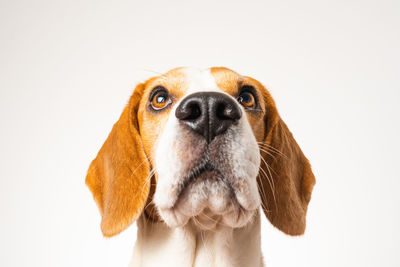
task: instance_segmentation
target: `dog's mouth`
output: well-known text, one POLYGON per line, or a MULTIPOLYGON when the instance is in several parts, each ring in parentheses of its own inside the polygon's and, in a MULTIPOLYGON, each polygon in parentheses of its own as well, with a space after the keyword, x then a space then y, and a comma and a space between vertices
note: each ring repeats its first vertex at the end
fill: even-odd
POLYGON ((228 144, 241 141, 221 136, 210 144, 202 143, 196 147, 189 144, 180 152, 179 159, 180 165, 177 172, 171 178, 174 182, 158 188, 156 193, 159 197, 156 202, 159 213, 168 226, 173 227, 182 226, 191 221, 200 221, 203 225, 206 221, 213 222, 218 221, 223 225, 233 227, 240 227, 249 221, 259 205, 257 185, 252 170, 253 165, 245 165, 238 159, 243 158, 244 163, 248 161, 247 155, 241 150, 236 150, 234 146, 228 144), (167 192, 163 196, 162 192, 167 192))
POLYGON ((187 186, 193 182, 198 179, 206 179, 213 176, 217 175, 221 175, 221 173, 217 167, 210 161, 208 157, 207 156, 204 160, 199 163, 196 167, 192 168, 188 174, 184 176, 183 182, 181 185, 180 192, 184 191, 187 186), (206 175, 203 174, 208 174, 206 175))
POLYGON ((167 210, 162 210, 162 214, 167 215, 167 224, 174 226, 180 226, 185 225, 190 219, 199 228, 205 230, 214 229, 218 224, 233 227, 240 227, 246 224, 253 214, 254 210, 250 210, 242 206, 239 200, 233 185, 230 181, 229 177, 224 176, 222 171, 210 159, 205 159, 187 174, 178 191, 178 196, 173 206, 167 210), (171 220, 171 214, 173 219, 171 220))

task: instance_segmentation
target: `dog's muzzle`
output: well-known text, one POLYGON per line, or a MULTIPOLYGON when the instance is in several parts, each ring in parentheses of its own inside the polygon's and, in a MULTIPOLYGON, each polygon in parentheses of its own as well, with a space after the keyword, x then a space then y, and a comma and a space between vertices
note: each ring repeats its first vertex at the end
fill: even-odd
POLYGON ((202 225, 206 225, 206 218, 211 218, 209 226, 203 228, 216 227, 217 222, 232 227, 241 227, 247 223, 260 205, 260 200, 257 188, 256 179, 260 162, 258 146, 240 106, 235 98, 225 93, 205 91, 191 94, 182 99, 180 103, 176 106, 175 117, 170 120, 166 127, 171 127, 160 137, 159 148, 156 154, 156 169, 159 174, 157 187, 154 198, 155 203, 160 215, 169 227, 183 226, 193 218, 193 222, 200 221, 202 225))

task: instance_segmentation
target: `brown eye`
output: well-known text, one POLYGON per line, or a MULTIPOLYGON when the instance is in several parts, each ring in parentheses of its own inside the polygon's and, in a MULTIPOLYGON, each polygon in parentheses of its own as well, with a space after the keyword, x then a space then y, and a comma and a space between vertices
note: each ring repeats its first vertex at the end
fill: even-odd
POLYGON ((256 103, 255 104, 255 99, 254 95, 250 92, 244 91, 239 95, 238 100, 239 103, 246 108, 254 108, 256 103))
POLYGON ((163 109, 169 105, 172 102, 167 92, 163 90, 163 91, 156 92, 152 98, 151 103, 152 108, 155 110, 159 110, 163 109))

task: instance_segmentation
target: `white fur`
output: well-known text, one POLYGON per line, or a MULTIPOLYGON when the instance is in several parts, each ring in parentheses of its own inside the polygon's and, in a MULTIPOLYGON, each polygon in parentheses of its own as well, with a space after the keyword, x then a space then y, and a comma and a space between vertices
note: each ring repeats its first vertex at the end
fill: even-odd
POLYGON ((199 231, 195 226, 188 224, 183 227, 171 228, 167 226, 162 222, 158 222, 154 223, 149 221, 142 215, 138 221, 138 235, 130 267, 220 267, 263 267, 263 259, 261 253, 261 243, 260 216, 257 212, 252 221, 244 227, 235 229, 226 227, 221 227, 214 231, 199 231))
POLYGON ((200 70, 195 68, 184 68, 183 71, 186 77, 186 80, 188 84, 188 86, 186 94, 187 95, 198 92, 207 91, 223 92, 217 85, 212 74, 211 73, 209 69, 204 70, 200 70))

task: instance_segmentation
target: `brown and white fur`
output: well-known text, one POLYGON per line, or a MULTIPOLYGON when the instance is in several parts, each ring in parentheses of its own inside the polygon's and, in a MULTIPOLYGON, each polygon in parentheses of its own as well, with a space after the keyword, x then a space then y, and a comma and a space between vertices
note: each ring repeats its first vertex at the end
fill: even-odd
POLYGON ((283 232, 292 235, 299 235, 304 232, 307 208, 315 181, 310 165, 285 124, 279 116, 274 101, 265 87, 254 79, 239 74, 226 68, 215 67, 209 69, 177 68, 138 85, 123 112, 97 156, 90 165, 86 180, 102 215, 101 230, 108 237, 118 234, 137 220, 138 234, 131 265, 136 267, 165 266, 184 267, 263 266, 261 250, 260 223, 261 209, 272 224, 283 232), (161 88, 168 99, 168 103, 160 109, 153 106, 155 92, 161 88), (238 100, 243 92, 248 90, 254 98, 251 106, 247 106, 238 100), (206 117, 200 126, 198 120, 200 115, 206 117), (220 118, 214 118, 218 112, 225 114, 220 118), (190 108, 196 104, 196 112, 190 108), (202 99, 208 103, 203 107, 202 99))

